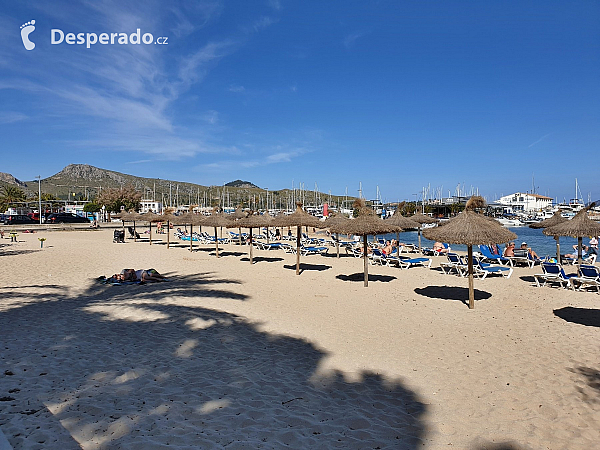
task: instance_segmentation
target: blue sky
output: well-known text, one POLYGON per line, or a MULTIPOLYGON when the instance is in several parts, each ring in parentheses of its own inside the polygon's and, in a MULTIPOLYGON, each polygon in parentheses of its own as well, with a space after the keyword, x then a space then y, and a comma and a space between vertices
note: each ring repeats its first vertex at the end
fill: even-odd
POLYGON ((502 194, 531 189, 533 179, 538 193, 561 199, 572 197, 577 177, 585 200, 600 198, 598 175, 600 131, 600 3, 592 1, 309 1, 268 0, 218 1, 5 1, 0 16, 0 123, 2 163, 0 169, 24 180, 50 176, 71 163, 84 163, 136 175, 216 185, 240 178, 274 190, 304 183, 306 188, 356 195, 361 181, 365 196, 374 199, 377 185, 386 201, 412 199, 426 185, 447 195, 460 183, 469 191, 473 185, 490 200, 502 194), (73 33, 136 32, 168 37, 168 45, 51 45, 51 28, 73 33), (23 47, 20 25, 36 20, 30 39, 37 46, 30 52, 23 47))

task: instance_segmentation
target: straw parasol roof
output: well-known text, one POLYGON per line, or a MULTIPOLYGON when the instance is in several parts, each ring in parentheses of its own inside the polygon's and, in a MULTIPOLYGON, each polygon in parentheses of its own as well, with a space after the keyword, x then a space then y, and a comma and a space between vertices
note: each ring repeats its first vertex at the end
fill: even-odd
POLYGON ((500 223, 470 209, 465 210, 444 224, 437 227, 424 230, 423 235, 428 239, 435 241, 446 242, 452 244, 479 245, 484 245, 505 243, 517 238, 516 234, 503 227, 500 223))
POLYGON ((215 227, 227 227, 233 222, 228 216, 221 213, 215 213, 209 216, 204 216, 202 225, 206 226, 215 227))
POLYGON ((229 226, 231 228, 240 228, 238 227, 248 228, 250 231, 249 237, 250 237, 249 259, 251 265, 253 262, 253 258, 252 231, 253 228, 259 228, 272 225, 271 224, 274 219, 268 214, 260 215, 251 215, 247 217, 239 219, 234 222, 231 222, 229 226))
POLYGON ((296 246, 296 275, 300 275, 300 263, 301 241, 301 227, 303 226, 317 228, 323 228, 327 226, 324 223, 315 217, 307 213, 302 208, 302 204, 297 202, 297 207, 295 212, 286 216, 279 215, 271 222, 271 226, 276 227, 288 227, 295 226, 297 227, 296 246))
MULTIPOLYGON (((332 227, 337 225, 342 224, 350 220, 348 217, 341 213, 334 213, 328 217, 323 224, 328 227, 332 227)), ((339 233, 335 233, 336 235, 336 257, 339 258, 339 233)))
POLYGON ((354 219, 340 222, 331 226, 330 228, 332 232, 346 234, 350 234, 362 236, 391 233, 392 232, 402 231, 401 227, 393 224, 388 220, 383 220, 376 216, 369 208, 361 208, 358 217, 354 219))
POLYGON ((421 213, 417 213, 412 216, 409 218, 413 221, 418 223, 418 247, 420 252, 421 250, 421 225, 424 224, 430 224, 438 222, 438 220, 431 217, 423 214, 421 213))
MULTIPOLYGON (((386 223, 398 226, 404 229, 419 228, 421 223, 413 220, 412 218, 402 216, 400 213, 395 213, 390 219, 386 219, 386 223)), ((428 216, 423 216, 426 217, 428 216)))
POLYGON ((431 217, 423 214, 421 213, 417 213, 412 216, 408 217, 412 220, 420 224, 430 224, 438 222, 438 220, 431 217))
POLYGON ((517 235, 504 227, 498 222, 476 212, 475 209, 485 207, 485 200, 479 196, 474 196, 467 203, 465 210, 444 224, 435 228, 427 229, 423 233, 425 237, 431 240, 456 244, 466 244, 468 248, 469 295, 469 308, 474 309, 473 268, 472 245, 479 245, 498 244, 507 242, 517 238, 517 235))
POLYGON ((202 225, 207 226, 214 227, 215 233, 216 256, 219 257, 218 237, 217 232, 217 227, 226 227, 231 224, 232 220, 225 215, 221 213, 215 212, 211 216, 207 216, 203 219, 202 225))
POLYGON ((561 211, 556 211, 552 217, 536 223, 530 224, 529 227, 535 229, 551 227, 567 221, 567 219, 561 215, 561 211))
MULTIPOLYGON (((545 220, 530 225, 530 228, 538 229, 541 228, 546 228, 554 226, 567 221, 567 219, 561 215, 561 210, 555 212, 553 216, 545 220)), ((556 242, 556 261, 559 262, 561 261, 560 250, 560 244, 559 237, 557 234, 554 238, 556 242)))
MULTIPOLYGON (((545 235, 558 237, 559 236, 570 236, 578 239, 578 263, 582 264, 582 238, 587 236, 591 237, 600 235, 600 224, 590 219, 587 214, 588 210, 594 207, 594 202, 590 206, 581 210, 571 219, 553 226, 544 229, 543 232, 545 235)), ((560 261, 560 254, 557 255, 557 260, 560 261)))
POLYGON ((324 223, 317 218, 307 213, 302 209, 302 204, 297 202, 297 207, 295 212, 289 215, 280 215, 275 218, 271 224, 271 226, 283 227, 298 226, 302 226, 318 228, 323 228, 325 227, 324 223))
POLYGON ((234 220, 245 218, 248 216, 248 215, 249 214, 242 210, 242 208, 238 206, 234 212, 228 216, 232 219, 236 219, 234 220))
POLYGON ((381 219, 374 214, 372 210, 363 206, 359 210, 359 214, 357 218, 343 222, 334 225, 330 228, 332 232, 339 233, 363 236, 363 249, 364 271, 364 286, 368 287, 368 268, 367 235, 385 234, 392 232, 398 232, 403 231, 401 227, 389 223, 381 219))
POLYGON ((545 228, 543 231, 544 234, 550 236, 568 236, 576 238, 580 238, 588 236, 596 236, 600 235, 600 224, 590 219, 587 214, 588 208, 586 208, 581 210, 571 219, 550 227, 545 228))

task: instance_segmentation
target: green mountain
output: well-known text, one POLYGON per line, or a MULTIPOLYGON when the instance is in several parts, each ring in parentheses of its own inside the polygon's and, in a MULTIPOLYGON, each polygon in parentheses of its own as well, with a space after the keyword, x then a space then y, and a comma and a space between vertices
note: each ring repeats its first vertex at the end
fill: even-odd
MULTIPOLYGON (((222 186, 207 186, 193 183, 155 178, 145 178, 99 168, 84 164, 71 164, 56 174, 41 180, 41 192, 47 194, 51 194, 61 199, 92 200, 99 195, 102 189, 115 188, 131 185, 142 194, 144 199, 154 199, 168 206, 195 204, 207 206, 228 205, 234 207, 240 205, 253 208, 266 208, 267 191, 247 181, 237 180, 222 186)), ((294 208, 294 195, 288 188, 278 191, 268 191, 269 208, 294 208)), ((0 178, 0 184, 18 185, 30 198, 38 195, 38 180, 22 182, 8 174, 2 174, 0 178)), ((312 191, 304 191, 303 196, 305 205, 318 204, 331 200, 335 205, 345 198, 312 191)), ((349 206, 355 198, 348 198, 349 206)))

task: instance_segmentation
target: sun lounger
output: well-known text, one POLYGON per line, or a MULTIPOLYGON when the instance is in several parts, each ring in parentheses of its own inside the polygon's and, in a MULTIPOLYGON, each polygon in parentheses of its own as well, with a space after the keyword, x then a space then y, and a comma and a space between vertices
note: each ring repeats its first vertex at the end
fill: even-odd
POLYGON ((570 287, 574 290, 580 290, 585 287, 595 287, 597 292, 600 293, 600 268, 593 265, 580 265, 577 276, 569 278, 570 287))
POLYGON ((319 254, 323 255, 328 253, 329 247, 321 246, 302 246, 301 249, 301 253, 304 257, 305 256, 313 254, 319 254))
POLYGON ((474 276, 477 276, 482 279, 485 279, 487 275, 493 274, 497 274, 509 279, 513 272, 513 267, 501 266, 494 266, 488 263, 482 262, 473 255, 473 264, 474 276))
POLYGON ((512 266, 512 261, 511 259, 498 254, 494 254, 488 245, 479 245, 479 249, 482 256, 484 262, 494 262, 502 265, 507 264, 512 266))
POLYGON ((560 264, 547 262, 543 262, 541 265, 543 273, 541 274, 535 274, 534 277, 537 287, 544 286, 548 283, 558 283, 562 287, 567 288, 570 284, 570 278, 576 277, 578 274, 565 274, 563 267, 560 264))
POLYGON ((401 257, 389 257, 389 261, 388 264, 392 263, 392 264, 396 265, 401 269, 407 269, 414 266, 421 266, 425 267, 430 268, 432 263, 432 258, 417 257, 419 258, 410 258, 399 256, 401 257))
POLYGON ((454 271, 460 276, 464 276, 466 272, 467 265, 460 255, 453 253, 448 253, 447 255, 448 261, 440 263, 440 267, 444 274, 449 274, 454 271))

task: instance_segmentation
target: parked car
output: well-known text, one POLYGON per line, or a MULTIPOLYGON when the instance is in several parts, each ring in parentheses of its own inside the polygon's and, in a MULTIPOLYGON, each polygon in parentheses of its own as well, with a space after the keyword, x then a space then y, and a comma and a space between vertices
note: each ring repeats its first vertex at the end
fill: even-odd
POLYGON ((46 218, 46 223, 56 224, 65 223, 90 223, 90 220, 85 217, 80 216, 70 213, 54 213, 56 214, 51 214, 46 218))
POLYGON ((21 224, 33 224, 37 223, 37 222, 26 215, 6 215, 4 220, 4 224, 6 225, 21 224))

